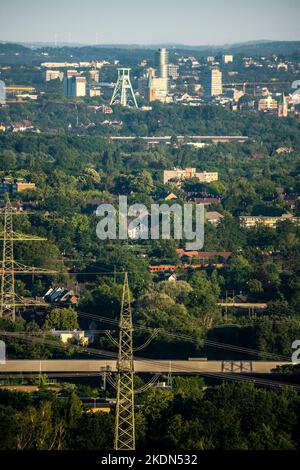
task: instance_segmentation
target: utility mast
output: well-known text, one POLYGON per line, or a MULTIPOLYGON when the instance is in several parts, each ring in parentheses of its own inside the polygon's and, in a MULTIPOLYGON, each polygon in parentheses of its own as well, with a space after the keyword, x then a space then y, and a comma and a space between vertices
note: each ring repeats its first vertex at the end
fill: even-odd
POLYGON ((119 104, 125 107, 133 107, 138 108, 137 102, 135 97, 131 83, 130 76, 130 68, 118 68, 118 77, 116 85, 113 94, 110 104, 111 105, 119 104))
POLYGON ((1 294, 0 313, 0 317, 6 315, 10 316, 13 321, 15 321, 15 316, 16 310, 15 303, 16 305, 15 292, 14 265, 14 242, 12 212, 10 200, 8 198, 4 212, 4 218, 3 243, 2 268, 1 271, 1 294))
POLYGON ((128 281, 128 274, 125 273, 121 308, 119 328, 119 345, 117 365, 117 395, 116 412, 115 437, 114 450, 135 450, 135 428, 134 405, 134 383, 133 385, 134 375, 133 344, 132 338, 133 330, 132 317, 129 286, 128 281))
POLYGON ((0 212, 1 215, 4 215, 4 222, 3 231, 0 231, 0 238, 3 242, 3 247, 1 271, 0 270, 1 278, 0 314, 0 318, 4 316, 8 317, 13 321, 15 321, 17 307, 34 306, 38 304, 38 302, 30 302, 29 305, 17 298, 15 290, 15 274, 38 274, 55 273, 55 271, 46 270, 38 268, 26 266, 15 261, 14 256, 14 241, 41 241, 46 239, 31 235, 14 232, 13 227, 13 216, 15 214, 8 196, 4 211, 0 212))

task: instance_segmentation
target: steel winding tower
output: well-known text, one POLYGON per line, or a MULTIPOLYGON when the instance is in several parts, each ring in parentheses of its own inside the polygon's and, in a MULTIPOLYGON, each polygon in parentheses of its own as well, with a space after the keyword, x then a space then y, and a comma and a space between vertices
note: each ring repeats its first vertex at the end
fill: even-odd
POLYGON ((0 272, 1 276, 0 316, 1 317, 6 316, 15 321, 17 307, 33 306, 38 304, 38 302, 28 304, 17 297, 15 290, 15 274, 38 274, 55 273, 55 271, 45 270, 40 268, 30 267, 17 262, 14 257, 14 241, 41 241, 47 239, 36 236, 15 232, 13 229, 13 217, 14 213, 9 197, 7 197, 5 208, 0 214, 4 215, 4 224, 3 229, 0 233, 0 238, 3 242, 3 247, 1 268, 0 272))
POLYGON ((130 298, 130 293, 127 273, 125 273, 119 326, 120 330, 119 335, 119 345, 117 365, 117 395, 116 412, 115 437, 114 450, 135 450, 135 427, 134 404, 134 371, 133 348, 133 339, 132 341, 133 331, 132 316, 130 298))
POLYGON ((118 76, 116 85, 113 94, 110 104, 111 105, 119 104, 125 107, 133 107, 138 108, 137 102, 135 97, 131 83, 130 76, 130 68, 118 68, 118 76))

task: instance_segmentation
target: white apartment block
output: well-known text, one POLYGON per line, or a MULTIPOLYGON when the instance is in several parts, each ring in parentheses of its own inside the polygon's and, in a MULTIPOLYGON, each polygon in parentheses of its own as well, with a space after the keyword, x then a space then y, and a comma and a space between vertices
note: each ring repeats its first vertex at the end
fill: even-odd
POLYGON ((59 79, 61 81, 63 81, 64 75, 64 73, 58 70, 46 70, 45 76, 46 82, 59 79))
POLYGON ((225 54, 227 55, 223 55, 222 58, 224 64, 232 63, 233 61, 233 55, 231 55, 225 54))
POLYGON ((218 181, 218 172, 197 172, 195 168, 186 168, 182 170, 176 168, 173 170, 165 170, 163 176, 164 185, 171 180, 183 180, 193 178, 198 178, 199 182, 206 183, 210 183, 214 181, 218 181))

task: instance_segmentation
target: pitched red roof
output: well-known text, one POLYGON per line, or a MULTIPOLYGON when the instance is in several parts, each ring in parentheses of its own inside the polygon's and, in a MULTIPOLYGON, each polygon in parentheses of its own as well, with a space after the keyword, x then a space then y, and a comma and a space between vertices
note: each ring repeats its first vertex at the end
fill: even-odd
POLYGON ((232 255, 232 252, 208 252, 190 251, 186 251, 182 249, 177 249, 176 252, 181 256, 202 258, 209 258, 218 257, 222 258, 226 260, 232 255))

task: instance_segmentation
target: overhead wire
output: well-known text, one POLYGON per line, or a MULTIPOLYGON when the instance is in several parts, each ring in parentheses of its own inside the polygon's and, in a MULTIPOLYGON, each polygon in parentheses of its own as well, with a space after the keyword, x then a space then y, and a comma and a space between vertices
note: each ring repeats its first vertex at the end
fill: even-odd
MULTIPOLYGON (((245 348, 240 346, 219 342, 206 339, 199 339, 194 336, 181 333, 173 333, 169 331, 162 328, 154 328, 148 327, 133 323, 134 329, 139 331, 146 332, 156 333, 157 336, 160 333, 175 339, 180 339, 191 342, 199 341, 208 346, 229 350, 239 352, 246 354, 257 356, 266 355, 270 357, 275 357, 280 359, 284 361, 289 361, 291 357, 287 357, 287 356, 260 350, 257 350, 249 348, 245 348)), ((119 325, 117 320, 84 312, 78 311, 78 315, 84 318, 88 318, 95 321, 106 323, 114 325, 119 325)))
MULTIPOLYGON (((200 375, 212 378, 227 380, 237 380, 275 388, 290 387, 300 392, 300 386, 294 384, 283 382, 273 381, 271 380, 248 376, 241 374, 236 374, 232 372, 210 372, 200 368, 196 370, 192 370, 182 364, 178 365, 174 364, 174 361, 170 360, 169 372, 186 373, 190 375, 200 375)), ((116 353, 88 348, 79 351, 88 354, 109 357, 116 361, 116 353)), ((134 361, 138 363, 143 363, 156 365, 158 367, 165 367, 167 361, 162 360, 134 357, 134 361)), ((19 335, 16 337, 25 341, 27 340, 35 342, 36 338, 19 335)), ((51 345, 60 348, 67 349, 68 345, 61 345, 51 342, 51 345)), ((13 332, 9 335, 13 338, 13 332)), ((0 337, 4 333, 0 332, 0 337)), ((74 345, 69 345, 70 347, 74 347, 74 345)), ((84 376, 84 373, 79 375, 84 376)), ((49 342, 45 343, 49 345, 49 342)), ((149 371, 145 371, 146 374, 149 371)), ((99 376, 100 370, 98 374, 99 376)))

